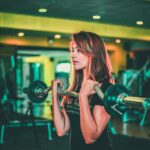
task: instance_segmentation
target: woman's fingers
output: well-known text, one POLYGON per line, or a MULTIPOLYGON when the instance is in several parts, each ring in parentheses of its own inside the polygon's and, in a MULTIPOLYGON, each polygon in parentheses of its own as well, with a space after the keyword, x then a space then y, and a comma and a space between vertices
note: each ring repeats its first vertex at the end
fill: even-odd
POLYGON ((86 80, 86 81, 82 83, 82 87, 81 91, 82 95, 84 93, 86 95, 92 95, 96 93, 94 86, 97 85, 100 87, 102 85, 98 82, 93 80, 86 80))
POLYGON ((58 79, 57 80, 53 80, 52 83, 52 85, 58 86, 62 87, 63 85, 62 81, 58 79))

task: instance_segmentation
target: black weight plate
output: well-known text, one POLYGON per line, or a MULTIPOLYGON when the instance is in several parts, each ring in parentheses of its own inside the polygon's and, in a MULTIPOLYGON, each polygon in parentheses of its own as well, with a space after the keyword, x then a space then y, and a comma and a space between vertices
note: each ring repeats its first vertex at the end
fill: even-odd
POLYGON ((35 81, 29 85, 28 90, 28 96, 30 100, 34 103, 40 103, 44 101, 45 101, 46 97, 47 99, 48 94, 41 94, 41 95, 36 91, 44 91, 47 87, 47 86, 44 82, 37 80, 35 81))
MULTIPOLYGON (((117 101, 118 95, 121 95, 119 94, 123 93, 127 95, 129 94, 129 92, 126 88, 126 87, 120 84, 114 84, 116 85, 111 85, 106 91, 104 97, 104 105, 106 109, 109 114, 112 114, 112 108, 110 108, 116 104, 116 99, 117 101)), ((119 106, 115 108, 119 110, 117 111, 125 111, 123 110, 127 108, 123 105, 117 105, 119 106)))

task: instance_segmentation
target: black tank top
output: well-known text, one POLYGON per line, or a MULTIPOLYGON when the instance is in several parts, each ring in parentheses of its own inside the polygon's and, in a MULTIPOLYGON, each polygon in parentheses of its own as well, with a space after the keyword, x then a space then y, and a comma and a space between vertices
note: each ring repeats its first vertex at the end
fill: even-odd
MULTIPOLYGON (((86 144, 83 137, 80 126, 80 115, 79 104, 78 99, 71 97, 69 98, 71 99, 66 100, 65 105, 65 109, 69 117, 71 125, 70 138, 70 142, 71 150, 111 150, 111 149, 108 132, 106 127, 103 132, 100 136, 94 143, 90 144, 86 144)), ((91 101, 90 105, 91 113, 95 105, 102 105, 102 101, 99 99, 97 94, 94 94, 91 101)), ((108 87, 111 84, 107 82, 104 82, 101 87, 102 91, 105 92, 105 91, 108 87)), ((79 92, 79 91, 80 90, 76 91, 79 92)))

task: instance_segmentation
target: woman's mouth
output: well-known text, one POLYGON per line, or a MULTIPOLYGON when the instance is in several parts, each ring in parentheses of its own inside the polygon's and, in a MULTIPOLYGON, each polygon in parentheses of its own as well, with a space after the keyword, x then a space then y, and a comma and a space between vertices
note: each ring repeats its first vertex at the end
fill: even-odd
POLYGON ((72 61, 73 65, 77 64, 79 62, 77 61, 72 61))

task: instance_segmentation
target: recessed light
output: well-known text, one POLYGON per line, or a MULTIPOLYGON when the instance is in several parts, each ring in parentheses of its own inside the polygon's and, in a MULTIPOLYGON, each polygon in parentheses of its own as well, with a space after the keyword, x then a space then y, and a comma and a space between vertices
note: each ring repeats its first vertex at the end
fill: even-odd
POLYGON ((98 19, 101 19, 101 16, 97 15, 92 16, 92 18, 96 20, 98 19))
POLYGON ((121 40, 120 39, 116 39, 115 42, 117 43, 121 43, 121 40))
POLYGON ((143 25, 144 23, 145 22, 138 20, 140 21, 136 21, 136 24, 139 25, 143 25))
POLYGON ((23 32, 19 32, 18 35, 19 37, 23 37, 24 35, 24 33, 23 32))
POLYGON ((47 11, 47 9, 45 8, 40 8, 38 11, 41 13, 46 13, 47 11))
POLYGON ((56 39, 60 39, 61 37, 61 35, 57 34, 53 37, 56 39))
POLYGON ((49 39, 48 42, 49 44, 53 44, 54 41, 51 39, 49 39))

